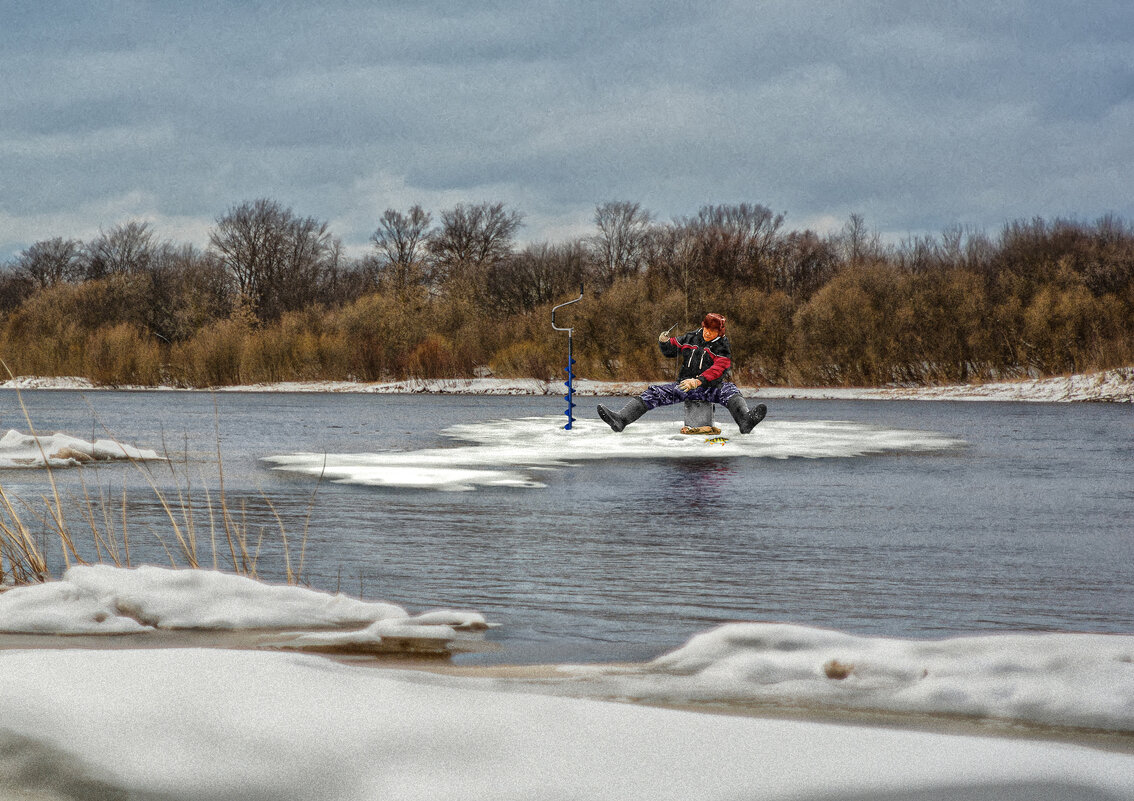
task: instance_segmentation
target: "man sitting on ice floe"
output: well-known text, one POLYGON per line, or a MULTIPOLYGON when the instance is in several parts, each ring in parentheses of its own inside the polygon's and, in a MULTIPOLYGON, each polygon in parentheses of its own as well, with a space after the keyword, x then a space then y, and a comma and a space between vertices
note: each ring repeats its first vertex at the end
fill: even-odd
POLYGON ((680 356, 682 360, 677 382, 651 386, 639 396, 631 399, 620 412, 614 412, 601 404, 597 406, 599 417, 618 433, 650 409, 689 400, 705 401, 726 406, 743 435, 749 433, 766 415, 766 405, 760 404, 749 411, 746 401, 735 384, 725 380, 731 364, 731 347, 725 332, 726 317, 710 312, 703 319, 701 328, 686 333, 678 338, 670 337, 668 332, 659 335, 659 345, 664 356, 671 358, 680 356))

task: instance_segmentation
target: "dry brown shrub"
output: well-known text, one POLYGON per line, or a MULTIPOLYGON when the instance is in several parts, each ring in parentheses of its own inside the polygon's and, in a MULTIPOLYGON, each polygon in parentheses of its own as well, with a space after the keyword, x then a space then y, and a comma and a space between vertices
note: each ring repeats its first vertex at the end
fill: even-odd
POLYGON ((728 320, 728 335, 732 346, 733 358, 732 376, 735 383, 750 384, 784 383, 789 369, 788 358, 792 321, 795 305, 785 293, 778 291, 768 293, 757 290, 746 290, 736 294, 731 300, 721 307, 728 320))
POLYGON ((564 341, 562 353, 554 353, 544 346, 528 341, 518 341, 498 350, 490 359, 489 364, 494 375, 510 378, 524 378, 529 377, 545 380, 553 380, 557 373, 566 367, 566 345, 564 341))
POLYGON ((408 375, 417 378, 446 378, 471 376, 474 366, 468 359, 467 354, 457 345, 439 334, 429 334, 426 338, 417 344, 406 359, 406 371, 408 375))
POLYGON ((246 321, 231 318, 203 328, 187 342, 175 344, 171 349, 170 367, 177 383, 195 387, 224 386, 242 383, 241 366, 243 350, 247 339, 252 333, 246 321))
POLYGON ((407 358, 411 350, 433 326, 428 324, 428 315, 424 293, 397 296, 371 292, 332 314, 326 325, 343 343, 346 368, 350 375, 365 380, 380 380, 392 377, 405 377, 407 358))
POLYGON ((90 335, 87 342, 84 369, 80 372, 97 384, 108 385, 154 385, 160 383, 162 375, 163 349, 157 339, 127 323, 121 323, 111 327, 100 328, 90 335))

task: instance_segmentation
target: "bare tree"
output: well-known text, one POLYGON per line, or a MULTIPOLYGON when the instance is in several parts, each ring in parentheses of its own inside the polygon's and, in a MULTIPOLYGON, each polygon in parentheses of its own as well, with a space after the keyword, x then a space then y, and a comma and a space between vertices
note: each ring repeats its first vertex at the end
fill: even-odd
POLYGON ((740 203, 733 205, 711 205, 702 207, 694 221, 701 228, 721 231, 743 247, 763 252, 768 252, 785 220, 784 213, 776 214, 769 208, 761 204, 740 203))
POLYGON ((25 275, 11 270, 0 270, 0 315, 10 312, 20 307, 34 292, 36 287, 32 279, 25 275))
POLYGON ((863 215, 854 212, 849 218, 837 240, 840 246, 841 254, 844 262, 853 267, 858 267, 871 260, 878 258, 881 254, 881 242, 879 234, 868 230, 863 215))
POLYGON ((379 253, 379 270, 381 279, 400 291, 425 281, 425 273, 423 259, 430 234, 429 229, 433 217, 418 205, 414 205, 406 215, 393 209, 387 209, 382 216, 378 228, 371 237, 379 253))
POLYGON ((16 272, 32 281, 39 289, 61 282, 68 282, 82 279, 83 269, 81 258, 82 246, 81 241, 57 237, 52 239, 36 242, 17 256, 14 265, 16 272))
POLYGON ((938 269, 944 264, 945 252, 941 243, 932 235, 919 235, 915 234, 902 240, 898 245, 895 253, 897 264, 903 269, 915 273, 923 273, 938 269))
POLYGON ((517 314, 528 312, 542 304, 546 304, 577 288, 583 282, 588 270, 588 256, 581 243, 574 242, 558 245, 543 243, 530 245, 511 257, 498 261, 486 270, 483 297, 494 308, 504 313, 517 314))
POLYGON ((649 270, 653 273, 660 275, 665 283, 681 290, 684 300, 684 320, 690 319, 690 308, 697 304, 696 291, 702 272, 696 240, 690 235, 686 225, 680 222, 675 222, 655 230, 654 234, 651 238, 651 257, 649 261, 649 270))
POLYGON ((679 221, 678 226, 682 236, 689 238, 702 275, 728 286, 742 284, 755 285, 763 289, 771 289, 775 283, 775 252, 785 215, 773 213, 768 207, 759 204, 742 203, 735 205, 712 205, 703 207, 696 217, 679 221))
POLYGON ((782 247, 778 251, 779 257, 777 266, 775 287, 793 298, 805 300, 815 293, 835 274, 837 266, 837 255, 831 243, 810 230, 791 232, 786 236, 782 247))
POLYGON ((959 224, 953 224, 943 228, 941 236, 941 254, 943 262, 948 266, 953 267, 962 266, 964 259, 963 245, 965 240, 965 228, 959 224))
POLYGON ((86 278, 92 279, 118 273, 140 273, 148 270, 159 246, 155 241, 154 234, 148 222, 130 221, 103 232, 86 246, 86 278))
POLYGON ((339 249, 337 240, 328 232, 328 224, 311 217, 301 218, 274 200, 260 199, 239 204, 219 219, 210 236, 211 246, 222 264, 233 276, 240 296, 248 301, 257 317, 262 320, 276 319, 285 311, 302 308, 316 298, 323 274, 335 266, 339 249))
POLYGON ((651 227, 651 214, 635 202, 615 201, 605 203, 596 207, 594 219, 598 232, 592 239, 596 260, 600 265, 600 276, 607 284, 618 278, 636 274, 644 267, 651 227))
POLYGON ((428 241, 434 270, 434 282, 438 284, 450 284, 459 291, 469 290, 476 273, 511 255, 515 234, 521 224, 522 217, 517 211, 506 211, 503 203, 485 203, 475 205, 458 204, 454 209, 442 212, 440 229, 428 241))
POLYGON ((151 333, 163 341, 170 342, 187 339, 204 326, 229 315, 232 308, 232 280, 214 255, 205 253, 190 244, 177 245, 167 243, 155 251, 149 272, 145 277, 148 300, 142 314, 145 325, 151 333))

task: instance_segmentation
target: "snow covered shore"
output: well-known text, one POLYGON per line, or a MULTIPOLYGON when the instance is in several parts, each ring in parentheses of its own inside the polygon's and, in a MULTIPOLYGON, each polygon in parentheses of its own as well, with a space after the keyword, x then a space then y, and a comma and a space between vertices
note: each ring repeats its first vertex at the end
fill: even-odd
POLYGON ((903 714, 947 715, 1134 733, 1134 636, 1078 633, 1015 633, 922 640, 855 636, 841 632, 787 624, 738 623, 725 625, 699 635, 680 648, 643 666, 562 668, 591 695, 668 704, 730 704, 867 710, 903 714))
POLYGON ((1065 744, 706 714, 490 689, 478 681, 338 664, 312 656, 181 648, 176 650, 0 651, 0 780, 12 797, 197 799, 201 798, 292 799, 494 799, 791 799, 878 798, 908 800, 1057 798, 1067 801, 1110 801, 1134 798, 1134 756, 1065 744))
POLYGON ((318 629, 301 636, 416 634, 431 628, 441 637, 486 625, 477 613, 444 611, 410 617, 402 608, 205 571, 73 567, 62 581, 0 593, 0 630, 55 634, 134 633, 100 639, 107 647, 59 649, 59 638, 45 637, 41 648, 0 646, 0 797, 66 798, 443 799, 613 798, 626 799, 818 799, 883 797, 889 801, 1048 798, 1088 801, 1134 800, 1134 748, 1104 751, 1076 744, 700 712, 612 702, 631 700, 663 705, 719 704, 739 711, 773 699, 798 708, 851 708, 993 717, 1134 733, 1134 636, 1010 634, 931 641, 866 638, 796 626, 733 623, 700 635, 671 653, 642 666, 561 666, 544 678, 441 675, 279 652, 279 641, 245 645, 243 649, 130 647, 158 628, 232 630, 318 629))
MULTIPOLYGON (((631 699, 661 704, 799 705, 924 715, 957 715, 1134 734, 1134 635, 1050 633, 1010 633, 928 640, 856 636, 840 632, 788 624, 734 623, 699 634, 683 646, 642 666, 561 666, 552 680, 523 685, 528 689, 605 699, 631 699)), ((14 588, 0 594, 0 633, 71 635, 143 634, 160 630, 291 632, 288 637, 266 641, 272 647, 329 647, 381 642, 382 637, 457 640, 461 632, 482 631, 489 626, 479 612, 440 610, 412 616, 396 604, 364 601, 294 586, 281 586, 216 571, 141 567, 133 569, 96 565, 71 567, 60 581, 14 588)))
MULTIPOLYGON (((1098 401, 1134 403, 1134 366, 1093 373, 1051 378, 931 387, 842 388, 770 387, 742 387, 746 394, 767 398, 877 400, 944 400, 1054 402, 1098 401)), ((217 387, 214 391, 235 392, 350 392, 384 394, 536 395, 559 395, 565 392, 562 382, 533 379, 476 378, 472 379, 417 379, 394 382, 309 381, 217 387)), ((174 390, 170 387, 97 387, 83 377, 20 377, 0 382, 0 389, 59 389, 91 391, 101 389, 174 390)), ((574 392, 580 396, 616 396, 640 393, 647 385, 642 382, 618 382, 577 379, 574 392)))
POLYGON ((1014 402, 1105 402, 1128 403, 1134 402, 1134 368, 1119 368, 1101 372, 1061 377, 933 387, 894 387, 878 389, 818 389, 764 388, 759 391, 760 397, 775 398, 792 398, 879 400, 1007 401, 1014 402))

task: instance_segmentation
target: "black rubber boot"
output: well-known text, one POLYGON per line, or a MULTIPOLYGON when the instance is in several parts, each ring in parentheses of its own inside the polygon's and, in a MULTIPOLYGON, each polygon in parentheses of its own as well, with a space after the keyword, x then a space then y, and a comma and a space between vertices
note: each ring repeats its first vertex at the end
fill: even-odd
POLYGON ((639 418, 648 410, 645 404, 640 398, 635 397, 630 400, 621 411, 616 413, 601 404, 597 408, 599 417, 605 422, 616 432, 621 432, 625 427, 639 418))
POLYGON ((737 424, 741 434, 749 434, 755 426, 764 419, 768 408, 763 404, 759 404, 749 411, 745 398, 738 393, 727 402, 726 407, 737 424))

